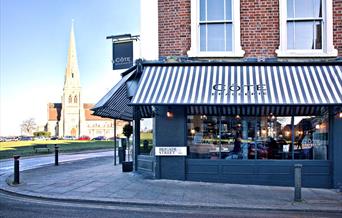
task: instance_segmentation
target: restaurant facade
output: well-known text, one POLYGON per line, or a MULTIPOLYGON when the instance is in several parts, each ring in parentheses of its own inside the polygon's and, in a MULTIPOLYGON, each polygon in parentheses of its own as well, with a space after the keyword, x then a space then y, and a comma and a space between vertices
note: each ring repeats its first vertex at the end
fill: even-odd
POLYGON ((138 60, 134 66, 123 73, 121 81, 105 96, 93 108, 95 114, 100 116, 133 121, 134 133, 134 170, 151 176, 156 179, 168 179, 248 184, 292 186, 294 179, 294 164, 302 164, 302 181, 304 187, 340 187, 342 183, 342 81, 341 55, 342 51, 341 31, 342 15, 340 9, 342 5, 341 1, 307 0, 303 1, 289 0, 261 0, 255 1, 233 0, 185 0, 171 1, 161 0, 157 1, 141 2, 141 38, 142 60, 138 60), (150 152, 142 151, 143 142, 140 138, 140 120, 151 117, 153 121, 153 148, 150 152))

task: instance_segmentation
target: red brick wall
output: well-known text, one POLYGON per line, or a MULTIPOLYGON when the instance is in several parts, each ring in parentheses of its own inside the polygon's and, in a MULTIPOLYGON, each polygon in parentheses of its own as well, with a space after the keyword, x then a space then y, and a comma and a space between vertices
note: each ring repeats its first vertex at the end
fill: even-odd
POLYGON ((334 0, 333 3, 333 16, 334 24, 333 22, 334 40, 334 46, 338 51, 338 55, 341 56, 342 56, 342 0, 334 0))
MULTIPOLYGON (((241 4, 240 8, 241 12, 240 16, 241 22, 241 42, 242 48, 245 52, 245 57, 276 57, 275 51, 279 46, 279 9, 278 0, 241 0, 241 4)), ((159 35, 159 56, 185 56, 191 45, 191 5, 190 0, 158 0, 159 35)), ((342 54, 342 0, 333 0, 334 11, 333 15, 334 19, 334 46, 339 52, 340 57, 342 54)))
POLYGON ((241 44, 242 48, 245 52, 245 57, 276 57, 275 51, 279 46, 279 8, 278 0, 241 0, 240 8, 241 44))
POLYGON ((191 9, 190 0, 158 0, 159 38, 159 56, 186 56, 187 52, 190 48, 191 42, 191 20, 190 11, 191 9))

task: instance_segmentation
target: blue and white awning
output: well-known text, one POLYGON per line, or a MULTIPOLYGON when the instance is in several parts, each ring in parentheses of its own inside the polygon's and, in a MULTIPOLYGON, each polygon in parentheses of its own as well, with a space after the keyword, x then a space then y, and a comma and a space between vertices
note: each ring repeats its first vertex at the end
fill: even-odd
POLYGON ((242 105, 325 105, 342 104, 342 70, 340 65, 290 65, 286 66, 272 65, 244 65, 220 66, 210 65, 206 66, 176 65, 166 65, 146 66, 143 73, 136 93, 131 103, 135 105, 242 105))

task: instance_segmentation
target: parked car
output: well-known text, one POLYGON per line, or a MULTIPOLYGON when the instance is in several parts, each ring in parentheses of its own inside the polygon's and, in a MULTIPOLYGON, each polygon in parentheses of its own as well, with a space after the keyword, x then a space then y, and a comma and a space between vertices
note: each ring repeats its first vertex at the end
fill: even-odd
POLYGON ((7 136, 9 137, 4 137, 4 141, 18 141, 18 137, 12 136, 7 136))
POLYGON ((63 139, 66 140, 74 140, 77 138, 74 136, 64 136, 63 139))
POLYGON ((18 139, 21 141, 30 141, 34 139, 30 136, 22 136, 18 139))
POLYGON ((85 135, 81 136, 77 139, 80 140, 90 140, 90 137, 85 135))
POLYGON ((51 140, 56 140, 60 139, 56 136, 54 136, 49 139, 51 140))
POLYGON ((33 138, 35 139, 33 140, 38 141, 43 141, 48 139, 43 136, 38 136, 33 138))
POLYGON ((106 137, 104 136, 99 136, 95 137, 91 140, 98 140, 96 141, 106 140, 106 137))

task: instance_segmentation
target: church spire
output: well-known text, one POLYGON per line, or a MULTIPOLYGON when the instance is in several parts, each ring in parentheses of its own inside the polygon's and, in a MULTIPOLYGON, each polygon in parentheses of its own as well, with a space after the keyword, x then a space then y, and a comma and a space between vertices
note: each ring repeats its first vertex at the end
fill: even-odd
POLYGON ((72 22, 70 34, 70 39, 68 51, 68 56, 66 69, 65 73, 65 77, 64 88, 80 88, 80 81, 78 65, 77 60, 76 48, 74 30, 74 20, 72 20, 72 22))

